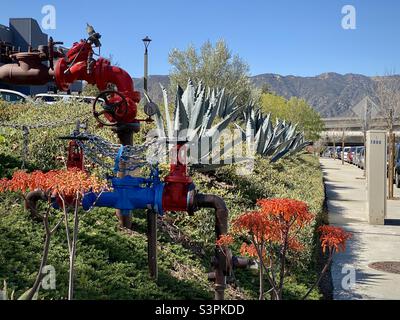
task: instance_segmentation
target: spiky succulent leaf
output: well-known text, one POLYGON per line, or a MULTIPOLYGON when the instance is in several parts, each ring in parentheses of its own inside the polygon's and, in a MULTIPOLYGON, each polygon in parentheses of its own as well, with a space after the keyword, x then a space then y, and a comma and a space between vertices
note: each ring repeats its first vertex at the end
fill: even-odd
POLYGON ((167 130, 166 135, 169 137, 173 137, 173 124, 172 124, 170 115, 169 110, 169 106, 167 90, 160 84, 161 89, 163 94, 163 100, 164 104, 165 118, 167 130))
POLYGON ((183 89, 179 86, 178 86, 175 109, 174 122, 174 132, 177 133, 182 130, 188 129, 189 119, 184 105, 182 101, 183 91, 183 89))
POLYGON ((191 130, 194 130, 199 127, 205 111, 204 104, 204 95, 205 93, 203 89, 196 97, 196 99, 193 105, 193 110, 191 111, 191 115, 189 119, 189 127, 187 127, 191 130))
POLYGON ((189 78, 188 83, 186 90, 183 92, 181 100, 186 112, 188 119, 191 119, 191 114, 194 108, 195 98, 195 89, 191 80, 189 78))
MULTIPOLYGON (((244 128, 235 122, 236 128, 240 129, 239 134, 235 139, 247 144, 247 150, 251 150, 263 156, 272 156, 271 161, 276 161, 285 156, 292 155, 304 148, 308 143, 304 141, 304 134, 297 132, 297 126, 282 120, 276 119, 274 126, 270 114, 264 116, 261 111, 252 103, 247 106, 239 107, 235 99, 226 94, 224 89, 213 89, 204 87, 201 82, 196 88, 191 81, 189 81, 185 90, 178 86, 175 103, 175 108, 172 120, 168 111, 168 99, 166 90, 162 86, 165 112, 165 128, 163 124, 162 112, 156 112, 156 126, 163 131, 167 130, 166 136, 172 137, 173 135, 199 145, 199 150, 195 156, 201 161, 214 157, 219 157, 223 159, 232 158, 232 146, 238 144, 231 141, 224 145, 224 150, 213 149, 213 143, 219 143, 222 131, 228 127, 230 123, 238 119, 238 115, 243 114, 244 128)), ((244 159, 234 159, 233 161, 240 161, 244 159)))
MULTIPOLYGON (((155 120, 158 131, 158 133, 161 138, 165 138, 166 136, 163 119, 161 112, 157 104, 154 104, 155 108, 156 108, 156 112, 154 115, 155 120)), ((152 103, 152 101, 146 92, 144 90, 144 94, 146 99, 148 103, 152 103)))

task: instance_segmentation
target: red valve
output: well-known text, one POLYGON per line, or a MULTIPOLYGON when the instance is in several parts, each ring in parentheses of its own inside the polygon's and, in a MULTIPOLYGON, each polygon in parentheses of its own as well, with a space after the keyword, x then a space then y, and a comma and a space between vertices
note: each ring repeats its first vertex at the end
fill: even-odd
POLYGON ((83 151, 76 141, 74 140, 73 140, 69 142, 68 151, 68 157, 66 165, 67 169, 78 169, 83 171, 84 169, 84 156, 83 151))
POLYGON ((193 201, 194 191, 195 190, 192 178, 188 175, 187 171, 186 154, 187 150, 183 143, 178 142, 178 144, 173 148, 175 161, 170 166, 170 174, 164 178, 165 184, 163 195, 163 211, 186 211, 190 212, 193 201))
POLYGON ((140 100, 140 93, 134 90, 134 85, 131 76, 124 70, 115 66, 111 66, 109 60, 102 58, 89 61, 92 65, 88 69, 88 59, 93 53, 92 45, 86 41, 82 40, 78 43, 74 43, 73 47, 67 52, 66 57, 58 60, 55 66, 55 70, 54 74, 57 87, 61 90, 66 91, 73 82, 77 80, 83 80, 88 82, 89 84, 96 85, 100 91, 106 90, 109 84, 114 84, 117 88, 118 92, 124 96, 127 102, 127 111, 122 119, 109 119, 113 122, 124 123, 131 123, 136 122, 137 108, 137 104, 140 100))

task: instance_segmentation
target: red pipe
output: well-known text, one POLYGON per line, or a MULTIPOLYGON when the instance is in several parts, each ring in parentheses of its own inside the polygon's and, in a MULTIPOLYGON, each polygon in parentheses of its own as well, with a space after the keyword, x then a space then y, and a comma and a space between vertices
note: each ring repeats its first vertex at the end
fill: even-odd
MULTIPOLYGON (((136 118, 137 112, 137 104, 140 100, 140 93, 134 90, 134 85, 131 76, 124 70, 115 66, 111 66, 109 61, 103 58, 96 60, 92 59, 93 50, 91 44, 82 40, 78 43, 74 43, 73 47, 66 53, 66 56, 58 59, 55 65, 54 71, 42 63, 44 57, 42 52, 28 52, 18 53, 12 56, 17 60, 17 63, 9 64, 0 67, 0 81, 17 84, 43 85, 54 80, 60 90, 67 91, 70 85, 75 81, 80 80, 84 80, 93 85, 96 85, 101 91, 106 90, 109 84, 115 85, 118 91, 124 95, 127 101, 128 109, 121 122, 126 123, 130 123, 137 122, 136 118)), ((119 102, 117 96, 113 102, 119 102)))
POLYGON ((84 164, 84 156, 83 151, 81 148, 78 144, 76 140, 72 140, 69 142, 68 151, 68 156, 66 165, 67 169, 77 169, 81 171, 85 171, 84 164))
POLYGON ((88 58, 92 49, 90 45, 83 40, 79 43, 75 43, 73 47, 69 50, 66 57, 58 60, 55 66, 55 78, 58 88, 65 91, 75 80, 84 80, 93 85, 95 85, 102 91, 107 89, 108 84, 114 84, 119 92, 125 96, 128 104, 128 110, 122 122, 129 123, 135 122, 137 113, 137 108, 136 104, 140 101, 140 93, 134 90, 134 85, 131 76, 123 69, 115 66, 111 66, 109 61, 103 58, 94 61, 92 66, 88 65, 88 58), (68 61, 74 61, 73 65, 68 68, 68 61))

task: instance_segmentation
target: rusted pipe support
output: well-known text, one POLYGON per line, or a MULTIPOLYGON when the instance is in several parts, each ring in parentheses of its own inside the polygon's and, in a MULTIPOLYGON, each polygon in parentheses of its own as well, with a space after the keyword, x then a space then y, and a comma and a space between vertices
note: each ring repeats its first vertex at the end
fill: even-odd
MULTIPOLYGON (((213 208, 215 211, 215 229, 216 239, 219 239, 220 236, 228 233, 228 215, 229 213, 224 200, 220 196, 197 193, 194 198, 194 204, 195 208, 213 208)), ((227 248, 221 248, 216 245, 215 252, 215 258, 213 262, 215 281, 215 300, 224 300, 224 292, 226 288, 226 279, 229 275, 232 267, 231 265, 232 257, 231 251, 227 248)))

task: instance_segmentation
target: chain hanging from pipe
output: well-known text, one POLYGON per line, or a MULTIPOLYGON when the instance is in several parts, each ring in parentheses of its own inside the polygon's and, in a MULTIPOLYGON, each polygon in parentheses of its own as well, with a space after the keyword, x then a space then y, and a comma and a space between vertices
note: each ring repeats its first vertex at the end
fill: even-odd
MULTIPOLYGON (((0 122, 0 127, 22 131, 22 145, 21 156, 22 160, 21 169, 24 169, 28 160, 29 152, 29 138, 31 130, 42 129, 52 129, 75 124, 77 120, 67 119, 53 122, 42 122, 33 124, 19 123, 4 122, 0 122)), ((88 112, 82 115, 86 117, 82 120, 85 122, 89 119, 88 112)))

